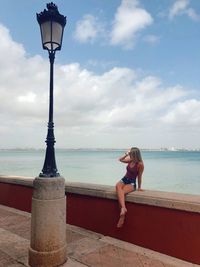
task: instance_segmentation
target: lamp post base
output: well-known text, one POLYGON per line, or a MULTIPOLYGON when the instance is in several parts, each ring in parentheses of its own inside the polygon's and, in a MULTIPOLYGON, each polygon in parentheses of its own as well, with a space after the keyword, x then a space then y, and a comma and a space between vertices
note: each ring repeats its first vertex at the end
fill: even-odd
POLYGON ((33 184, 34 188, 32 202, 31 229, 31 242, 29 250, 29 265, 32 267, 51 267, 58 266, 62 264, 67 261, 66 242, 66 207, 65 186, 65 182, 64 178, 60 177, 52 178, 46 178, 36 177, 33 184))

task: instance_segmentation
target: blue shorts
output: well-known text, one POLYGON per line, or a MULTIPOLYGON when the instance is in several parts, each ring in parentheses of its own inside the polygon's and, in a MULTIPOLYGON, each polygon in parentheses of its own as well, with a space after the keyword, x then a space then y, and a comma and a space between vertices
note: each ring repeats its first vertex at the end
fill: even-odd
POLYGON ((119 181, 124 184, 126 184, 124 185, 131 184, 133 187, 135 191, 136 189, 136 179, 130 179, 126 177, 124 177, 119 181))

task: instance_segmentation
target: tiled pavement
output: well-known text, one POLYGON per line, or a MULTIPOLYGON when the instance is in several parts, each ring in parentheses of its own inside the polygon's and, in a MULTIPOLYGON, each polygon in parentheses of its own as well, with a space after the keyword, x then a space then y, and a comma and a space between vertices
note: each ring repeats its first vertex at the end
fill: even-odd
MULTIPOLYGON (((66 225, 68 253, 68 261, 62 267, 145 267, 189 267, 200 266, 183 261, 146 249, 128 243, 79 228, 74 226, 66 225)), ((17 267, 28 266, 28 256, 27 258, 30 235, 30 214, 0 205, 0 267, 17 267)))

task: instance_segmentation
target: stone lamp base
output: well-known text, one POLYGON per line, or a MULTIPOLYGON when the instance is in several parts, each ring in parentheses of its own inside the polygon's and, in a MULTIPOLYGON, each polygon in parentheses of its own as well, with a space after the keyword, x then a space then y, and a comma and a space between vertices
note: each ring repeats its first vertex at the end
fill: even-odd
POLYGON ((34 188, 32 200, 31 230, 31 242, 29 250, 29 265, 32 267, 52 267, 61 265, 67 260, 66 241, 66 207, 65 186, 65 182, 64 178, 60 177, 46 178, 36 177, 33 183, 34 188))

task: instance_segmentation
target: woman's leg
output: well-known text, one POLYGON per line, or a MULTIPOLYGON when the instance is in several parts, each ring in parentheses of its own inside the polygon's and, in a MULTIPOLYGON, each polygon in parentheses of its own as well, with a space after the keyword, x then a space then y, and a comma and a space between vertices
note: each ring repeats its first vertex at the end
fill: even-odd
POLYGON ((119 228, 123 226, 125 218, 126 212, 127 214, 127 210, 125 204, 125 196, 126 194, 131 192, 134 191, 133 185, 130 184, 126 185, 122 184, 124 183, 118 182, 116 186, 117 193, 118 195, 118 199, 121 207, 120 216, 117 226, 119 228))
POLYGON ((123 182, 118 182, 116 185, 116 190, 118 198, 118 201, 120 205, 120 207, 126 209, 125 202, 125 198, 123 189, 125 185, 126 184, 121 183, 123 182))

